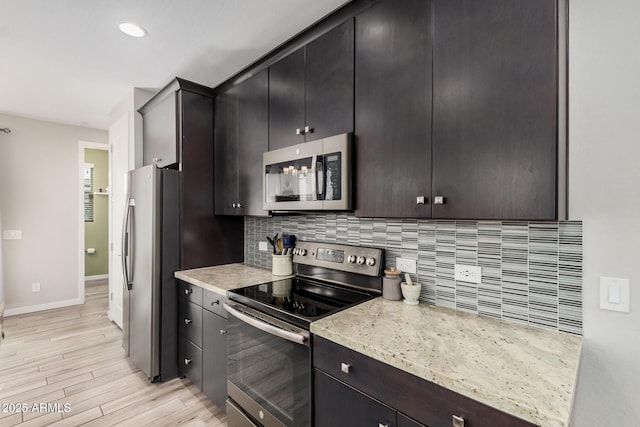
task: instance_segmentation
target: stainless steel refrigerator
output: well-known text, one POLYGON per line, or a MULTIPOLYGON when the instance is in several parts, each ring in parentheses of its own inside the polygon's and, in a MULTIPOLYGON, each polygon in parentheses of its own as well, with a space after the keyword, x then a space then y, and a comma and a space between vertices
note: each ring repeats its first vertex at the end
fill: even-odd
POLYGON ((123 308, 123 346, 131 360, 151 381, 164 380, 177 375, 176 287, 173 273, 180 268, 180 172, 176 170, 158 169, 154 164, 129 171, 127 178, 128 195, 123 230, 123 269, 125 278, 123 308))

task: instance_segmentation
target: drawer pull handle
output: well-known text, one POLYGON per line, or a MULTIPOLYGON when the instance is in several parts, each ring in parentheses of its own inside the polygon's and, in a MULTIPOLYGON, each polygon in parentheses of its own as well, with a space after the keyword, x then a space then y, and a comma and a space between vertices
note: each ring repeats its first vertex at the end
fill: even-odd
POLYGON ((190 325, 188 324, 192 323, 192 320, 187 318, 185 318, 184 321, 185 325, 190 325))
POLYGON ((193 292, 193 290, 189 288, 188 288, 184 290, 185 294, 188 295, 192 294, 193 292))
POLYGON ((215 300, 217 301, 212 301, 211 303, 212 307, 214 305, 218 305, 220 304, 220 300, 215 300))
POLYGON ((348 374, 350 373, 351 365, 345 363, 341 363, 341 371, 346 374, 348 374))
POLYGON ((387 424, 379 423, 379 426, 377 427, 389 427, 389 426, 388 422, 387 424))
POLYGON ((187 365, 191 364, 192 360, 192 359, 185 358, 184 360, 184 364, 187 365))
POLYGON ((452 427, 464 427, 465 421, 464 423, 464 418, 460 417, 461 416, 452 415, 452 427))
POLYGON ((224 335, 228 333, 227 332, 226 330, 220 330, 220 335, 224 335))

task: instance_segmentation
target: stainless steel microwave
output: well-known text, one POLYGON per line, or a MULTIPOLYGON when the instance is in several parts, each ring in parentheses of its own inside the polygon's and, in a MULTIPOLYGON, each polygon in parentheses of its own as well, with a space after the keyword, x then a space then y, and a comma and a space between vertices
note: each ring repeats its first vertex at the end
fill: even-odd
POLYGON ((273 211, 324 210, 352 210, 352 134, 342 134, 263 153, 264 184, 263 189, 263 209, 273 211))

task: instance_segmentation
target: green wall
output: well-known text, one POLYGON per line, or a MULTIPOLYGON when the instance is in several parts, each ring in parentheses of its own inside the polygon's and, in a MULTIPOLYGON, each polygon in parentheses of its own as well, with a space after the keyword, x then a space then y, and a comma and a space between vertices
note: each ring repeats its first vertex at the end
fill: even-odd
MULTIPOLYGON (((85 276, 103 275, 108 274, 108 208, 109 196, 105 195, 94 195, 94 213, 93 222, 85 222, 85 276), (86 254, 86 248, 95 248, 96 252, 93 254, 86 254)), ((93 178, 95 193, 101 188, 106 191, 108 184, 108 151, 95 149, 85 149, 84 154, 84 163, 94 163, 93 178)))

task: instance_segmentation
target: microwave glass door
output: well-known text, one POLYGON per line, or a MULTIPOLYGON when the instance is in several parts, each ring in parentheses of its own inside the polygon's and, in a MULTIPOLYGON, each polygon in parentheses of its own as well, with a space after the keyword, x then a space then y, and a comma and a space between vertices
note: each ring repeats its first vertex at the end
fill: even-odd
POLYGON ((300 201, 305 202, 318 200, 318 188, 317 175, 318 169, 322 167, 320 162, 317 161, 317 156, 313 156, 274 164, 265 165, 265 200, 268 202, 296 202, 300 201))

